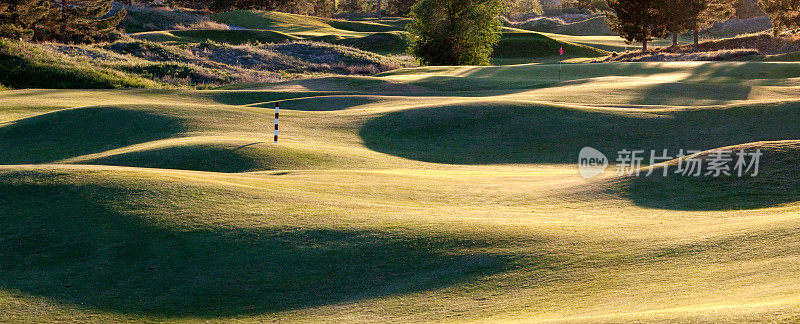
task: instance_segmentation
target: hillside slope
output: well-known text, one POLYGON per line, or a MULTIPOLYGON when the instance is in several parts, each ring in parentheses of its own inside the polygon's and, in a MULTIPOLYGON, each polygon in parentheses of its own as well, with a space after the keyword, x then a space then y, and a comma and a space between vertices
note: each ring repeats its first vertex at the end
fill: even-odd
MULTIPOLYGON (((273 12, 249 11, 234 11, 211 16, 214 21, 251 29, 275 31, 303 38, 353 46, 365 50, 381 53, 401 54, 406 52, 407 45, 402 24, 398 25, 394 20, 367 22, 335 20, 273 12)), ((529 63, 543 60, 552 60, 561 46, 569 48, 569 57, 592 57, 603 56, 606 52, 589 47, 556 40, 549 37, 519 29, 506 28, 493 57, 495 64, 529 63)))
POLYGON ((13 90, 0 92, 0 315, 0 321, 254 323, 279 321, 342 322, 518 321, 527 322, 667 322, 796 321, 800 315, 800 197, 797 173, 800 63, 644 63, 564 64, 560 81, 557 64, 480 67, 432 67, 396 70, 376 76, 341 76, 235 86, 225 90, 153 89, 121 90, 13 90), (587 181, 576 173, 577 151, 589 144, 612 156, 620 149, 673 149, 758 148, 764 151, 763 177, 717 179, 637 178, 609 174, 587 181), (273 143, 274 103, 281 102, 279 143, 273 143))

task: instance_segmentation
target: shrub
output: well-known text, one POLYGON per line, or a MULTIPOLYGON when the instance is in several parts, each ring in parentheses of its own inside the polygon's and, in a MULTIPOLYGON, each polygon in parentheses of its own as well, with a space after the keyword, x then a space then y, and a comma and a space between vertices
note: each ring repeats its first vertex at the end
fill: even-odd
POLYGON ((408 27, 411 45, 409 51, 423 65, 488 65, 494 47, 500 39, 501 26, 499 16, 503 9, 503 0, 421 0, 413 6, 411 11, 412 21, 408 27))

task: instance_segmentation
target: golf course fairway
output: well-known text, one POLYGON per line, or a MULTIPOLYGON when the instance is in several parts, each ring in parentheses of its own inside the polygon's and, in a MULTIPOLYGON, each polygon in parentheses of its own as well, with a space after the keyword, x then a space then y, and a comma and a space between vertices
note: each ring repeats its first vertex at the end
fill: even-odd
POLYGON ((0 321, 109 322, 453 322, 659 322, 800 321, 800 64, 755 62, 695 63, 565 64, 559 78, 559 66, 538 64, 483 67, 435 67, 402 69, 370 77, 331 77, 209 90, 12 90, 0 92, 0 321), (660 180, 607 173, 587 181, 578 174, 578 152, 588 145, 615 159, 617 150, 712 150, 720 147, 762 149, 761 173, 757 177, 716 179, 669 177, 660 180), (274 105, 281 104, 279 142, 273 143, 274 105))

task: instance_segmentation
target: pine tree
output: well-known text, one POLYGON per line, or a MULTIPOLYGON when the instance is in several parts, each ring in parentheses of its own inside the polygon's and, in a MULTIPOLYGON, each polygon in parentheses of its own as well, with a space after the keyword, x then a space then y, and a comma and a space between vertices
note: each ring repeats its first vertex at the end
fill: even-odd
POLYGON ((367 11, 367 4, 365 0, 342 0, 339 7, 342 12, 351 13, 361 13, 367 11))
POLYGON ((694 34, 694 47, 696 51, 699 47, 699 35, 700 31, 708 28, 718 22, 727 21, 735 15, 736 11, 736 4, 739 0, 705 0, 707 3, 706 8, 697 15, 695 19, 690 20, 690 25, 689 30, 692 30, 694 34))
POLYGON ((773 30, 776 35, 783 29, 793 29, 800 28, 800 1, 796 0, 759 0, 759 5, 762 9, 770 18, 773 23, 774 28, 773 30))
POLYGON ((672 34, 673 38, 672 46, 678 46, 678 36, 683 33, 689 31, 693 31, 696 24, 695 20, 697 20, 700 15, 708 9, 709 4, 709 0, 673 0, 669 1, 665 1, 662 8, 665 10, 665 16, 667 19, 667 31, 672 34))
POLYGON ((33 38, 37 25, 47 14, 49 10, 49 4, 48 0, 5 0, 0 3, 0 37, 15 39, 29 40, 33 38))
POLYGON ((748 19, 752 18, 765 16, 765 12, 759 7, 758 0, 733 0, 736 11, 736 17, 739 19, 748 19))
POLYGON ((612 11, 607 17, 607 23, 610 29, 630 43, 634 42, 638 42, 642 43, 642 52, 646 52, 649 41, 655 38, 665 38, 668 34, 668 20, 666 16, 667 12, 664 5, 666 1, 660 0, 607 0, 607 4, 612 11))
POLYGON ((109 15, 113 5, 111 0, 52 0, 48 22, 41 33, 36 33, 35 38, 39 40, 58 40, 62 42, 92 42, 100 39, 113 31, 126 14, 124 9, 109 15))
POLYGON ((388 0, 387 5, 387 11, 390 15, 397 16, 406 16, 410 13, 410 9, 412 5, 417 1, 414 0, 388 0))

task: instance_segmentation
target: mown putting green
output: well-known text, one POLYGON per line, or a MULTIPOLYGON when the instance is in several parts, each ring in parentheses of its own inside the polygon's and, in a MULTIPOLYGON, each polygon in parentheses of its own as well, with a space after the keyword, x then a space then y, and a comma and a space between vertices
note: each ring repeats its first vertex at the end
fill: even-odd
POLYGON ((234 87, 223 90, 17 90, 0 92, 0 237, 0 321, 175 321, 198 322, 330 321, 500 321, 619 322, 642 321, 795 321, 800 315, 800 240, 797 165, 800 103, 796 97, 800 65, 793 63, 710 63, 565 64, 561 82, 557 77, 558 64, 491 67, 436 67, 400 70, 373 77, 337 77, 234 87), (620 149, 711 149, 728 146, 764 149, 762 177, 742 179, 602 177, 584 181, 576 171, 577 151, 588 144, 611 154, 620 149), (272 144, 274 102, 282 101, 280 143, 272 144))

